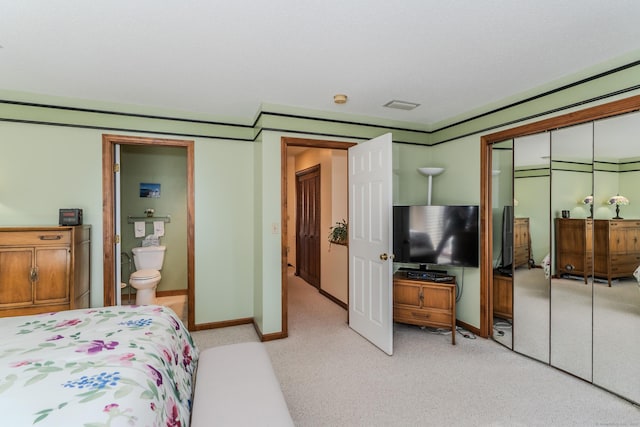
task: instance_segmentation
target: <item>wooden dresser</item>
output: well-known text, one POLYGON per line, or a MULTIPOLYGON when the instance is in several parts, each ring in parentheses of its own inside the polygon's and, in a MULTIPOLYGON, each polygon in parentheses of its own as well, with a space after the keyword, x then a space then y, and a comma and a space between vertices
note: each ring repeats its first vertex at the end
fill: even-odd
POLYGON ((512 320, 513 316, 513 278, 510 276, 503 275, 496 271, 494 271, 493 278, 493 316, 503 319, 512 320))
POLYGON ((529 218, 514 218, 514 227, 513 231, 514 243, 514 257, 513 266, 516 268, 525 265, 530 266, 529 262, 531 258, 531 242, 530 233, 529 218))
POLYGON ((440 328, 450 328, 452 335, 452 344, 455 345, 456 317, 455 313, 456 297, 456 289, 455 278, 446 283, 412 279, 407 279, 405 272, 400 271, 394 274, 393 289, 393 318, 395 322, 440 328))
POLYGON ((47 312, 89 307, 90 285, 90 226, 28 227, 0 227, 0 317, 35 314, 47 312))
POLYGON ((586 284, 588 277, 592 275, 593 263, 593 219, 586 219, 555 218, 556 269, 556 273, 559 277, 564 274, 568 274, 583 277, 586 284))
POLYGON ((612 279, 624 277, 631 277, 634 271, 640 264, 640 220, 611 219, 613 220, 594 220, 594 276, 602 278, 606 278, 610 287, 612 279))

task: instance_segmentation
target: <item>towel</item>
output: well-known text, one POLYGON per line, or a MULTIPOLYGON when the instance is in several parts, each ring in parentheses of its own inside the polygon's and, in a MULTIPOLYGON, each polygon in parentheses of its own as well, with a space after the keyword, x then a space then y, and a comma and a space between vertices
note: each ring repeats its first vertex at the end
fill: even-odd
POLYGON ((156 237, 160 237, 164 236, 164 221, 155 221, 153 222, 154 230, 154 235, 158 236, 156 237))
POLYGON ((136 221, 134 224, 134 236, 137 238, 144 237, 145 235, 145 227, 146 225, 144 221, 136 221))

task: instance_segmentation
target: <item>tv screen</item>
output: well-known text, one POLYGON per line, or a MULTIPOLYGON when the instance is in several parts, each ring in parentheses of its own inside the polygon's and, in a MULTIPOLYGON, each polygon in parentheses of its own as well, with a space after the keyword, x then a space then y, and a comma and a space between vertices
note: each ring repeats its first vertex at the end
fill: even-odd
POLYGON ((393 206, 393 234, 395 262, 478 267, 479 263, 479 231, 478 222, 479 210, 478 206, 393 206))

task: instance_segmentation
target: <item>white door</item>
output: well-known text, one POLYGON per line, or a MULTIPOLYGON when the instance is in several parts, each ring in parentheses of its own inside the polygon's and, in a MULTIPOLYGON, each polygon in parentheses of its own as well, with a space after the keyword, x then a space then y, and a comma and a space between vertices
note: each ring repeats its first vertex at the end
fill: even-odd
POLYGON ((392 139, 391 134, 387 134, 349 148, 349 319, 349 326, 389 355, 393 354, 392 268, 392 139))
POLYGON ((121 245, 121 203, 120 174, 119 168, 120 162, 120 145, 116 144, 114 147, 114 209, 115 213, 114 224, 116 240, 114 255, 115 261, 115 294, 116 298, 115 302, 116 306, 121 304, 121 294, 122 290, 120 284, 122 282, 121 245))

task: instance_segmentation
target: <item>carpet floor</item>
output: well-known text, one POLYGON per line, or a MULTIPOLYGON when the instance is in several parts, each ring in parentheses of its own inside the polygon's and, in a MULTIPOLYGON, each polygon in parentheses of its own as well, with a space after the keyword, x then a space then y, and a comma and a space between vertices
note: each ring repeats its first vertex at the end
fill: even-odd
MULTIPOLYGON (((289 274, 289 338, 265 343, 293 419, 297 426, 563 426, 640 425, 640 408, 610 393, 551 367, 513 352, 493 341, 475 337, 467 331, 458 336, 454 347, 447 333, 401 324, 394 324, 394 356, 388 356, 348 327, 346 311, 319 294, 317 290, 299 278, 289 274)), ((259 340, 251 324, 193 333, 199 348, 259 340)))

